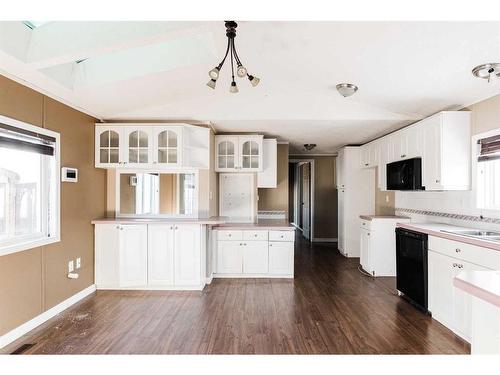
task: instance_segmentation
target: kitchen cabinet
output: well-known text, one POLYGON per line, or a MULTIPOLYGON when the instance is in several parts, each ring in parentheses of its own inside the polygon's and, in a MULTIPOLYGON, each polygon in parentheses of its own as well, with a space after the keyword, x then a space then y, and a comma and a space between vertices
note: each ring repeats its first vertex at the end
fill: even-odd
POLYGON ((277 139, 263 139, 263 171, 257 174, 257 188, 277 188, 277 139))
POLYGON ((294 269, 293 265, 294 261, 294 230, 289 230, 285 231, 273 230, 268 231, 263 229, 247 230, 227 230, 221 229, 217 231, 217 267, 215 277, 274 277, 293 278, 294 269))
POLYGON ((95 224, 95 263, 96 285, 98 289, 125 289, 129 288, 138 289, 202 289, 205 283, 204 276, 204 248, 201 241, 203 235, 201 225, 193 224, 172 225, 166 224, 95 224))
POLYGON ((351 257, 360 257, 360 239, 359 214, 369 215, 374 214, 375 208, 375 172, 374 168, 361 168, 360 163, 360 147, 349 146, 340 149, 337 158, 337 177, 340 184, 338 191, 338 249, 344 256, 351 257))
POLYGON ((219 215, 226 217, 232 222, 253 222, 257 214, 257 202, 255 181, 255 177, 253 173, 219 173, 219 215))
POLYGON ((233 135, 217 135, 215 140, 216 144, 216 151, 215 170, 218 172, 263 172, 263 135, 243 135, 239 136, 233 135))
POLYGON ((147 261, 148 257, 147 238, 147 227, 143 225, 119 225, 120 234, 119 255, 119 287, 134 287, 147 284, 147 261))
POLYGON ((186 168, 209 169, 210 147, 210 129, 186 124, 138 124, 128 123, 126 124, 114 124, 110 125, 96 124, 95 129, 95 166, 99 168, 123 168, 146 169, 169 169, 182 167, 186 168))
POLYGON ((270 241, 269 244, 269 273, 272 275, 293 275, 294 271, 294 243, 290 242, 270 241))
POLYGON ((500 264, 500 255, 497 251, 431 236, 429 240, 428 263, 428 288, 429 310, 432 314, 433 318, 449 328, 462 338, 470 342, 472 333, 471 312, 471 296, 453 286, 453 280, 461 271, 478 271, 492 269, 497 269, 500 264))
POLYGON ((153 164, 157 164, 161 166, 182 166, 182 155, 181 148, 183 143, 182 136, 182 127, 168 126, 160 126, 152 128, 153 134, 152 133, 153 141, 153 154, 152 156, 153 164))
POLYGON ((119 166, 123 164, 123 135, 122 129, 114 126, 98 126, 95 130, 95 166, 102 168, 110 168, 119 166))
POLYGON ((471 156, 470 143, 471 139, 470 118, 470 112, 462 111, 444 111, 376 140, 361 146, 360 167, 365 168, 372 168, 378 166, 379 189, 386 190, 386 167, 388 163, 411 158, 422 158, 422 183, 427 191, 458 190, 470 190, 470 170, 471 156))
POLYGON ((174 234, 173 225, 165 225, 160 224, 156 225, 149 225, 148 228, 148 285, 166 285, 166 286, 174 284, 174 234))
POLYGON ((360 219, 360 247, 361 251, 360 258, 360 264, 364 270, 374 276, 396 276, 396 245, 395 230, 398 223, 410 222, 410 218, 398 217, 390 217, 386 216, 378 217, 374 216, 370 220, 360 219))

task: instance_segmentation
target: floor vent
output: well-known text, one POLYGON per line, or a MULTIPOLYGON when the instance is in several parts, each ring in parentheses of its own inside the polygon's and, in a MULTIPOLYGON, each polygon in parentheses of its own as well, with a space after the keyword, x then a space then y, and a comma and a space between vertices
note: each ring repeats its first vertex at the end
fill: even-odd
POLYGON ((29 349, 35 345, 37 344, 33 343, 30 343, 28 344, 24 344, 22 345, 12 352, 9 354, 15 355, 22 354, 29 349))

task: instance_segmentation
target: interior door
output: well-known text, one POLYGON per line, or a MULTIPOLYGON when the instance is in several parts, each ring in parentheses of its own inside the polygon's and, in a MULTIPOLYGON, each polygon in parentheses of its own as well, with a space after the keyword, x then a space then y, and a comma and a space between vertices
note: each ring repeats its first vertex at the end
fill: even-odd
POLYGON ((147 283, 147 225, 137 224, 139 225, 122 225, 119 227, 120 233, 120 287, 136 287, 145 286, 147 283))
POLYGON ((340 188, 338 191, 338 249, 343 253, 345 253, 345 210, 345 188, 340 188))
POLYGON ((306 239, 310 240, 310 219, 311 221, 310 212, 310 186, 311 182, 310 173, 310 163, 306 163, 301 166, 303 171, 302 176, 302 196, 301 200, 302 210, 302 223, 303 235, 306 239))
POLYGON ((172 225, 148 225, 148 285, 162 285, 166 286, 174 284, 174 231, 172 225))

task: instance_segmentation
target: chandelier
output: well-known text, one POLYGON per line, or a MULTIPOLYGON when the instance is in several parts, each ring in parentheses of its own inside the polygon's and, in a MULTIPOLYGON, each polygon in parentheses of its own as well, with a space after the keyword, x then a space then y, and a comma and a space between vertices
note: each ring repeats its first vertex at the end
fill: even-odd
POLYGON ((224 57, 218 66, 209 71, 210 80, 206 85, 215 90, 216 83, 221 69, 229 53, 230 54, 231 68, 232 79, 230 89, 230 93, 238 93, 239 91, 235 81, 234 66, 236 63, 236 72, 238 77, 242 78, 246 76, 254 87, 258 85, 260 81, 260 79, 247 73, 247 69, 242 64, 236 51, 234 41, 236 34, 237 23, 234 21, 225 21, 226 35, 228 39, 227 48, 224 57))

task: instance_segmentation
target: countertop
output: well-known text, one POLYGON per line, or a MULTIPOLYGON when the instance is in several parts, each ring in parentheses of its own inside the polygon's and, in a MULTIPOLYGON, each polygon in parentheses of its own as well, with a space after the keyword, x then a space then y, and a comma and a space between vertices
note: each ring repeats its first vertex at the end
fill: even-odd
POLYGON ((263 219, 258 221, 255 223, 225 223, 216 225, 214 229, 220 229, 243 230, 253 230, 263 229, 272 230, 295 230, 295 227, 289 222, 285 220, 269 219, 263 219))
POLYGON ((456 287, 476 297, 492 304, 500 308, 500 271, 463 271, 455 277, 453 282, 456 287))
POLYGON ((211 225, 216 225, 223 224, 227 221, 225 217, 217 217, 213 217, 205 218, 104 218, 96 219, 92 220, 91 224, 158 224, 188 224, 211 225))
POLYGON ((454 234, 441 231, 444 230, 478 230, 478 228, 456 226, 440 223, 398 223, 397 226, 403 228, 430 235, 473 245, 490 249, 500 251, 500 242, 496 242, 454 234))
POLYGON ((359 215, 359 216, 361 219, 370 221, 374 219, 410 219, 410 218, 405 216, 391 215, 359 215))

